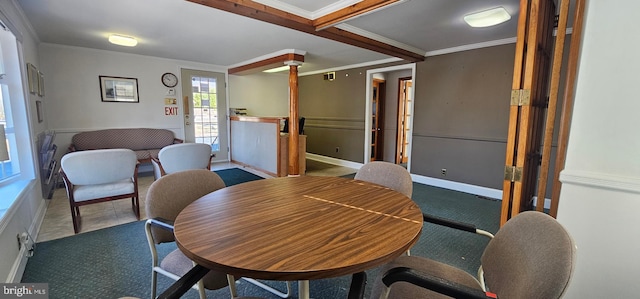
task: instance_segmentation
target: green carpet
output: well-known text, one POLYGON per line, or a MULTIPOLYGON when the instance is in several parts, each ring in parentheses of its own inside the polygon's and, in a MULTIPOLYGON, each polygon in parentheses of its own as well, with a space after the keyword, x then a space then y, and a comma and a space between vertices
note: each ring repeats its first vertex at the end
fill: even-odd
MULTIPOLYGON (((144 298, 150 298, 150 276, 151 258, 144 231, 144 221, 140 221, 55 240, 38 243, 33 257, 29 259, 22 279, 24 283, 34 282, 49 283, 50 298, 117 298, 125 296, 144 298)), ((424 212, 435 215, 476 224, 480 228, 496 232, 499 226, 500 202, 486 199, 469 194, 414 183, 413 198, 424 212)), ((412 255, 429 257, 461 268, 475 275, 480 263, 480 255, 487 242, 485 238, 429 224, 425 224, 421 238, 411 251, 412 255)), ((318 299, 346 298, 351 277, 346 276, 332 279, 315 280, 310 283, 310 292, 312 297, 318 299)), ((228 185, 262 178, 239 169, 216 171, 228 185)), ((279 298, 247 282, 239 281, 238 290, 240 296, 252 296, 275 299, 279 298)), ((227 288, 215 291, 207 291, 207 298, 230 298, 227 288)), ((159 292, 167 288, 173 281, 159 275, 159 292)), ((175 249, 175 244, 162 244, 159 251, 162 256, 175 249)), ((199 298, 196 290, 190 290, 182 298, 199 298)), ((376 268, 367 272, 370 281, 376 276, 376 268)), ((273 285, 283 289, 284 282, 270 282, 273 285)), ((294 297, 297 297, 297 284, 293 283, 294 297)), ((369 294, 369 285, 364 294, 369 294)))

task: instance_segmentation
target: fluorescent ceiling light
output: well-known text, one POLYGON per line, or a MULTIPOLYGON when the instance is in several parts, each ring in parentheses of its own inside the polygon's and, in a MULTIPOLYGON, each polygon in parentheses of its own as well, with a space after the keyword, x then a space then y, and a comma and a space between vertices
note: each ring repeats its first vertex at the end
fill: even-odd
MULTIPOLYGON (((289 65, 285 65, 280 67, 265 70, 262 72, 269 73, 274 73, 283 71, 291 69, 289 65)), ((300 64, 298 67, 298 69, 302 67, 300 64)))
POLYGON ((130 47, 136 46, 138 42, 135 38, 121 35, 114 34, 109 36, 109 42, 118 45, 130 47))
POLYGON ((465 22, 472 27, 487 27, 496 25, 507 21, 511 19, 511 17, 507 11, 502 7, 499 7, 491 9, 466 15, 464 17, 465 22))

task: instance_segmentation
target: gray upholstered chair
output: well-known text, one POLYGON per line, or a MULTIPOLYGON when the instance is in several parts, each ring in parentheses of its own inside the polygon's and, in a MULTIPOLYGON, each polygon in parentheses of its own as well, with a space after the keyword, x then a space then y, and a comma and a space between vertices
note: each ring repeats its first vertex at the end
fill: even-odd
POLYGON ((68 153, 62 157, 60 172, 65 184, 70 206, 74 230, 76 234, 80 229, 80 206, 119 199, 131 198, 133 210, 137 218, 140 218, 137 180, 138 170, 138 161, 134 151, 127 149, 103 149, 101 150, 91 150, 68 153))
POLYGON ((154 171, 154 179, 157 179, 166 174, 174 173, 180 171, 192 169, 210 169, 211 157, 212 159, 211 153, 212 149, 210 145, 199 143, 180 143, 163 147, 158 154, 158 158, 152 158, 151 160, 154 171))
MULTIPOLYGON (((199 198, 209 193, 225 187, 224 181, 214 172, 202 169, 196 170, 187 170, 166 175, 153 182, 147 192, 145 203, 145 209, 148 220, 144 226, 152 255, 152 287, 151 298, 156 298, 157 274, 159 273, 171 278, 177 280, 193 268, 194 263, 178 249, 171 252, 159 263, 156 244, 176 241, 173 234, 173 222, 179 213, 188 205, 199 198)), ((204 289, 219 289, 227 286, 230 280, 233 284, 235 280, 231 277, 228 278, 226 274, 210 270, 207 275, 192 287, 199 291, 201 298, 206 298, 204 289)))
POLYGON ((380 276, 373 283, 371 298, 493 298, 492 293, 503 299, 537 298, 552 299, 561 297, 569 284, 575 263, 576 246, 567 231, 553 218, 541 212, 528 211, 519 214, 507 222, 497 233, 484 250, 477 279, 463 270, 429 259, 413 256, 401 256, 383 267, 380 272, 380 276))
POLYGON ((412 195, 413 185, 410 173, 403 167, 399 165, 387 162, 377 161, 372 161, 362 166, 357 172, 354 179, 373 183, 387 187, 403 194, 410 198, 412 195))

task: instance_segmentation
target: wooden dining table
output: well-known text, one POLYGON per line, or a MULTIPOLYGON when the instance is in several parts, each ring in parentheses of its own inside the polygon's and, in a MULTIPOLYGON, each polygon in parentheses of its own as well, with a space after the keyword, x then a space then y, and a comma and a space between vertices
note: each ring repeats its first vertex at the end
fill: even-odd
POLYGON ((390 261, 410 249, 420 236, 423 222, 421 210, 411 199, 400 193, 385 187, 371 183, 352 179, 336 177, 301 176, 258 180, 227 187, 206 195, 186 207, 176 218, 174 232, 177 245, 184 254, 203 267, 235 276, 269 280, 298 281, 299 286, 298 293, 299 298, 309 298, 309 280, 337 277, 362 272, 390 261))

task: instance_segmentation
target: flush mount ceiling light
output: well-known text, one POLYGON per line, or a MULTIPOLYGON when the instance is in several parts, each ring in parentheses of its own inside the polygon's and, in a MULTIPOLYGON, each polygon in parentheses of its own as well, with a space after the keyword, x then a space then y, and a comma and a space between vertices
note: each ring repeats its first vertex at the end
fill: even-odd
MULTIPOLYGON (((283 66, 275 68, 265 70, 262 72, 269 73, 274 73, 283 71, 291 69, 289 65, 284 65, 286 66, 283 66)), ((297 67, 299 68, 298 69, 302 67, 301 65, 297 67)))
POLYGON ((469 14, 464 16, 464 21, 472 27, 487 27, 497 25, 507 21, 511 19, 511 17, 507 11, 502 7, 495 8, 479 12, 469 14))
POLYGON ((138 42, 135 38, 121 35, 113 34, 114 35, 110 35, 108 40, 112 43, 118 45, 130 47, 136 46, 138 42))

